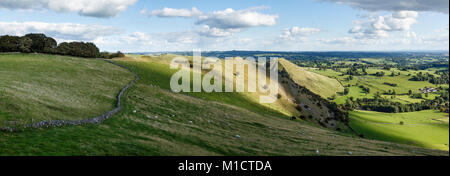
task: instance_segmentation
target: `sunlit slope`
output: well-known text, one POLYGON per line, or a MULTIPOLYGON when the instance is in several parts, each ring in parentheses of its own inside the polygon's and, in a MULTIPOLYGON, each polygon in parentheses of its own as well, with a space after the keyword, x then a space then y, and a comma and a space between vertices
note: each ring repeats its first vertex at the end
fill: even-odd
POLYGON ((36 54, 0 54, 0 122, 3 125, 22 125, 44 120, 76 120, 93 117, 101 114, 113 108, 115 104, 118 92, 130 81, 135 77, 127 70, 101 60, 52 55, 36 54))
MULTIPOLYGON (((199 93, 193 92, 187 94, 219 102, 221 102, 245 108, 259 112, 265 112, 263 113, 272 112, 279 113, 285 116, 299 115, 299 112, 295 108, 294 104, 290 101, 290 95, 286 93, 282 85, 277 82, 271 82, 278 84, 279 89, 277 93, 268 93, 272 91, 262 92, 257 90, 261 90, 255 87, 256 92, 249 92, 248 75, 248 68, 245 66, 245 73, 239 73, 235 67, 234 67, 232 80, 227 79, 223 76, 223 87, 225 87, 225 81, 232 81, 234 84, 234 90, 236 90, 237 80, 236 82, 237 76, 244 75, 245 92, 231 92, 233 93, 221 92, 208 93, 202 92, 199 93), (260 96, 268 96, 275 97, 279 96, 275 103, 260 103, 260 96)), ((150 84, 161 87, 165 89, 170 89, 170 77, 179 70, 175 69, 170 69, 170 64, 172 60, 178 57, 184 57, 192 62, 192 56, 183 56, 164 54, 165 55, 143 56, 130 55, 125 58, 115 59, 120 62, 131 67, 139 66, 141 67, 145 67, 147 72, 145 73, 152 81, 150 84)), ((215 75, 219 75, 221 73, 217 73, 213 70, 202 70, 202 76, 209 72, 215 75)), ((231 68, 226 68, 224 63, 222 65, 222 75, 231 68)), ((270 83, 269 75, 266 75, 267 84, 270 83)), ((208 60, 207 63, 212 61, 202 57, 202 60, 208 60)), ((242 60, 241 64, 245 64, 246 60, 242 60)), ((223 59, 217 62, 223 63, 223 59)))
POLYGON ((335 79, 330 78, 319 74, 308 71, 284 59, 279 59, 279 63, 296 83, 308 89, 314 93, 321 96, 321 97, 326 98, 330 97, 340 92, 344 91, 344 87, 335 79))
POLYGON ((449 131, 448 114, 437 111, 427 110, 428 111, 423 111, 404 113, 385 113, 365 111, 356 111, 350 112, 351 121, 350 122, 351 127, 361 134, 368 138, 402 143, 415 145, 430 148, 444 150, 449 150, 449 131))

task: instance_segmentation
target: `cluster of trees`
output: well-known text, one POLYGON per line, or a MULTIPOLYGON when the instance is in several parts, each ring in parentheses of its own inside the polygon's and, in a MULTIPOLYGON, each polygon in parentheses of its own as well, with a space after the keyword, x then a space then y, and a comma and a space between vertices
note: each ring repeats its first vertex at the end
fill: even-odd
POLYGON ((393 87, 397 87, 398 85, 399 84, 385 82, 382 84, 388 85, 393 87))
POLYGON ((425 100, 419 103, 404 104, 397 102, 392 102, 387 99, 376 96, 373 98, 363 98, 361 99, 357 98, 356 101, 353 97, 349 98, 343 108, 349 110, 357 109, 374 111, 390 113, 394 113, 409 112, 425 110, 432 109, 436 109, 444 112, 448 112, 449 108, 449 95, 447 90, 447 93, 441 93, 441 96, 437 97, 433 100, 425 100))
POLYGON ((380 72, 376 72, 374 75, 374 76, 381 77, 385 76, 385 72, 381 71, 380 72))
POLYGON ((348 99, 344 107, 349 110, 357 109, 382 112, 391 113, 410 112, 424 110, 431 109, 430 104, 429 106, 428 102, 424 101, 420 103, 407 104, 403 104, 398 102, 393 102, 383 98, 367 98, 359 99, 359 98, 353 101, 351 100, 353 99, 348 99))
POLYGON ((56 53, 51 53, 54 54, 67 55, 80 57, 93 58, 98 57, 100 54, 99 49, 92 43, 77 42, 73 42, 67 43, 69 42, 64 42, 60 44, 59 44, 56 50, 56 53))
POLYGON ((79 57, 92 58, 96 58, 100 57, 109 59, 116 57, 124 57, 124 54, 120 52, 114 53, 105 53, 107 52, 100 53, 99 48, 95 44, 87 42, 65 42, 57 44, 56 40, 43 34, 27 34, 24 36, 12 36, 6 35, 4 36, 0 36, 0 52, 10 52, 33 53, 37 53, 54 54, 74 56, 79 57))
POLYGON ((392 95, 396 96, 397 94, 395 90, 393 89, 394 90, 389 90, 386 92, 383 93, 386 95, 392 95))
POLYGON ((26 35, 21 37, 17 36, 11 36, 7 35, 3 36, 0 36, 0 52, 18 52, 29 53, 33 52, 46 53, 52 53, 56 51, 57 45, 57 41, 52 38, 46 37, 45 35, 41 34, 28 34, 26 35))
POLYGON ((348 69, 345 74, 348 75, 353 76, 351 75, 356 76, 366 75, 368 74, 365 67, 360 68, 362 69, 361 73, 357 67, 352 67, 348 69))
POLYGON ((435 76, 431 74, 427 73, 423 74, 424 73, 420 72, 416 75, 415 75, 409 80, 414 81, 427 81, 433 84, 449 84, 449 74, 448 70, 446 71, 437 72, 435 73, 440 75, 439 76, 435 76))
POLYGON ((344 95, 348 95, 350 90, 348 89, 350 88, 346 87, 344 89, 344 95))
POLYGON ((125 54, 119 51, 115 53, 103 52, 101 52, 100 55, 101 58, 109 59, 121 57, 125 57, 125 54))
POLYGON ((370 88, 368 87, 366 87, 363 85, 358 86, 365 92, 368 94, 369 92, 370 94, 370 88))

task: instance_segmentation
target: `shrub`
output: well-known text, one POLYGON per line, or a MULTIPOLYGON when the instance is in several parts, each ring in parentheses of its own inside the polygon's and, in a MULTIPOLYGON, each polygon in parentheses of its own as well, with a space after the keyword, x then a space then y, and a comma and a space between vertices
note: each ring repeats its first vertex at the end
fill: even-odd
MULTIPOLYGON (((96 45, 92 43, 76 42, 69 42, 71 43, 64 42, 58 45, 57 44, 56 40, 43 34, 28 34, 22 37, 5 35, 0 37, 0 52, 18 52, 27 53, 34 52, 38 53, 57 54, 74 56, 83 57, 94 58, 100 56, 99 50, 96 45)), ((118 51, 117 56, 124 56, 124 54, 118 51)))
POLYGON ((77 42, 73 42, 67 43, 68 42, 64 42, 59 45, 58 46, 56 50, 58 54, 65 55, 75 56, 80 57, 91 58, 95 58, 100 56, 100 53, 98 48, 92 43, 77 42))
POLYGON ((302 105, 297 105, 296 108, 299 112, 302 112, 303 110, 304 109, 300 106, 302 105))
POLYGON ((117 53, 101 52, 100 55, 101 58, 110 59, 114 58, 118 58, 125 57, 125 54, 121 53, 123 52, 118 51, 117 53))

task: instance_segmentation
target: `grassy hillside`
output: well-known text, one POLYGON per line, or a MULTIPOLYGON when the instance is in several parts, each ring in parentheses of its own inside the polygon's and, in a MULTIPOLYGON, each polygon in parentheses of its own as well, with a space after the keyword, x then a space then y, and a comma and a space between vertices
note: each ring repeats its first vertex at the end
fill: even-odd
MULTIPOLYGON (((293 103, 288 101, 289 96, 284 91, 283 87, 279 85, 280 89, 279 92, 283 97, 271 104, 263 104, 259 103, 259 97, 264 94, 258 92, 252 93, 247 92, 239 93, 235 92, 231 93, 221 92, 207 93, 203 92, 197 93, 196 92, 184 93, 186 94, 212 101, 215 101, 233 105, 255 111, 256 112, 270 113, 282 116, 287 116, 298 115, 299 112, 296 111, 293 103)), ((144 68, 136 70, 149 80, 147 83, 156 86, 169 90, 170 90, 170 76, 179 70, 172 70, 169 65, 173 59, 178 56, 167 54, 169 55, 147 56, 135 56, 131 55, 128 57, 116 59, 117 62, 132 68, 144 68)), ((247 79, 247 75, 245 75, 245 88, 248 89, 247 79)), ((186 56, 187 59, 192 60, 192 57, 186 56)), ((236 81, 236 75, 233 79, 236 81)))
MULTIPOLYGON (((349 151, 354 155, 448 155, 448 152, 427 149, 413 146, 361 139, 350 136, 304 123, 289 120, 275 113, 266 113, 253 104, 240 99, 234 103, 245 107, 232 106, 223 102, 211 101, 208 97, 198 98, 192 95, 177 94, 170 91, 165 86, 165 82, 170 74, 170 70, 131 61, 120 60, 120 63, 127 64, 140 75, 141 80, 123 96, 123 110, 117 115, 98 125, 70 126, 41 129, 25 129, 20 132, 10 133, 0 132, 0 155, 349 155, 349 151)), ((60 66, 56 65, 52 69, 56 69, 60 66)))
POLYGON ((358 132, 368 138, 403 143, 449 151, 449 125, 448 121, 449 117, 447 113, 442 113, 437 111, 427 110, 429 111, 424 111, 405 113, 398 113, 394 114, 390 113, 384 113, 365 111, 354 111, 350 113, 350 126, 358 132))
POLYGON ((92 59, 84 59, 72 57, 37 54, 0 54, 0 126, 3 125, 29 124, 33 121, 39 121, 52 119, 67 120, 77 120, 94 116, 99 115, 113 108, 115 103, 117 94, 123 86, 133 79, 133 75, 127 70, 100 60, 92 59))
POLYGON ((300 85, 305 87, 316 94, 322 96, 323 98, 327 98, 332 96, 344 90, 343 86, 336 80, 313 72, 307 71, 307 70, 296 65, 284 59, 280 59, 279 62, 281 65, 288 73, 295 82, 300 85))

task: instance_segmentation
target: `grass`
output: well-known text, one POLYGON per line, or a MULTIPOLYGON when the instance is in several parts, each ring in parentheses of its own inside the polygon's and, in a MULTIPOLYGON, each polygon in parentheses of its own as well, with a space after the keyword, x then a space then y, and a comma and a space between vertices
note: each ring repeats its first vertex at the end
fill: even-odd
POLYGON ((38 121, 54 119, 63 120, 77 120, 92 117, 103 113, 113 108, 115 104, 117 94, 123 86, 133 79, 132 73, 124 69, 105 62, 101 60, 39 54, 0 54, 0 123, 4 123, 12 121, 16 124, 28 124, 34 121, 38 121))
MULTIPOLYGON (((11 133, 0 132, 0 155, 317 155, 314 151, 319 150, 321 155, 348 155, 348 151, 356 155, 441 155, 448 156, 448 152, 400 144, 363 139, 310 125, 302 122, 292 121, 275 114, 260 112, 258 108, 248 110, 247 107, 239 107, 222 102, 214 101, 190 95, 174 93, 164 88, 165 76, 170 75, 170 71, 163 68, 155 67, 129 60, 123 60, 119 62, 127 64, 140 75, 141 80, 123 96, 123 110, 118 114, 98 125, 92 125, 57 127, 44 129, 25 129, 21 132, 11 133), (153 118, 147 119, 148 114, 153 118), (238 134, 242 138, 235 138, 238 134)), ((52 65, 52 69, 58 69, 60 65, 52 65)), ((71 79, 78 79, 76 75, 71 79)))
POLYGON ((394 114, 390 113, 384 113, 365 111, 356 111, 350 112, 350 117, 351 119, 350 126, 359 133, 370 139, 375 139, 408 144, 448 151, 449 149, 449 133, 448 114, 432 110, 423 111, 406 113, 398 113, 394 114), (403 125, 399 124, 403 121, 403 125))
POLYGON ((299 67, 296 65, 284 59, 280 59, 279 62, 286 70, 294 81, 298 84, 305 87, 315 93, 323 97, 323 98, 327 98, 332 96, 344 90, 343 86, 335 79, 330 78, 313 72, 308 71, 304 68, 299 67))

